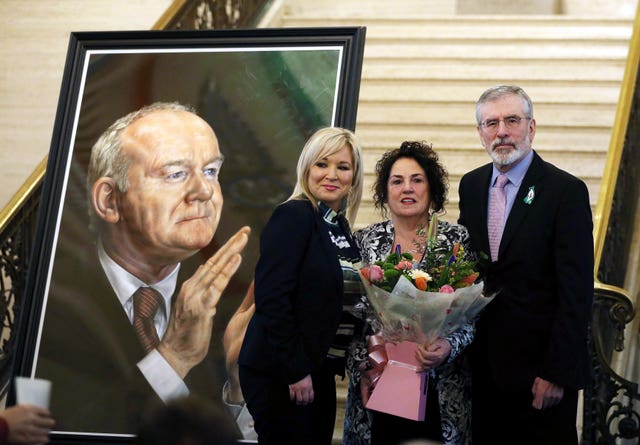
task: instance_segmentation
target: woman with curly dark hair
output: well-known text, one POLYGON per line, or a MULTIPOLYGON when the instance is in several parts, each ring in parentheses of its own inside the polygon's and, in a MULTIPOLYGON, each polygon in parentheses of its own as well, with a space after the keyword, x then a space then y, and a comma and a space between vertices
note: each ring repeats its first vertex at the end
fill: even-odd
MULTIPOLYGON (((390 190, 388 186, 389 180, 392 173, 392 168, 397 161, 403 158, 409 163, 415 163, 423 170, 423 174, 428 183, 428 190, 431 207, 427 211, 438 213, 443 213, 448 191, 448 173, 439 160, 437 153, 433 150, 431 145, 424 142, 404 141, 398 149, 387 151, 378 161, 375 168, 376 178, 373 188, 375 206, 382 211, 384 217, 388 214, 386 206, 390 190)), ((415 216, 423 217, 422 211, 415 216)))
MULTIPOLYGON (((394 444, 413 439, 429 439, 450 445, 469 444, 470 428, 470 375, 463 352, 473 339, 473 325, 469 323, 447 337, 439 338, 430 345, 421 345, 418 352, 425 371, 429 371, 426 415, 424 421, 418 422, 364 408, 361 396, 360 365, 367 359, 366 335, 379 331, 381 327, 369 310, 369 330, 353 342, 347 358, 347 367, 350 378, 346 409, 343 443, 347 445, 394 444)), ((417 261, 421 259, 426 247, 427 228, 434 214, 443 214, 448 192, 448 175, 429 143, 417 141, 402 143, 399 148, 386 152, 376 164, 376 179, 373 189, 374 203, 386 220, 366 227, 356 232, 354 236, 365 265, 385 258, 400 245, 402 252, 410 252, 417 261)), ((449 250, 458 242, 463 246, 465 255, 470 256, 468 232, 465 227, 438 220, 436 248, 449 250)))

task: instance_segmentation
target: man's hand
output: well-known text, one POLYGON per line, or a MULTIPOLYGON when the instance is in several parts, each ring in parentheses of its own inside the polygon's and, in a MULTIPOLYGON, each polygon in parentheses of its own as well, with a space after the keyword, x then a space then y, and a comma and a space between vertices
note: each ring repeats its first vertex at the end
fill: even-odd
POLYGON ((228 402, 238 404, 244 400, 240 388, 238 372, 238 360, 239 354, 245 333, 249 322, 255 311, 254 294, 254 282, 252 281, 243 300, 238 308, 229 321, 225 330, 223 338, 223 345, 225 353, 225 357, 227 376, 229 383, 229 387, 228 402))
POLYGON ((207 262, 200 266, 193 276, 183 283, 178 296, 172 308, 166 332, 157 348, 158 352, 162 355, 178 374, 183 379, 191 369, 202 361, 208 352, 214 317, 217 304, 222 293, 241 263, 241 253, 247 243, 250 228, 245 226, 229 239, 207 262))
POLYGON ((301 380, 295 383, 289 385, 290 400, 295 400, 298 405, 306 405, 312 403, 314 399, 314 393, 311 376, 307 375, 301 380))
POLYGON ((438 338, 432 344, 423 344, 419 345, 416 351, 416 358, 423 368, 422 371, 427 371, 440 365, 448 358, 452 348, 448 340, 442 338, 438 338))
POLYGON ((539 410, 548 408, 557 405, 562 400, 563 394, 563 387, 557 385, 536 376, 531 390, 533 395, 533 399, 532 406, 539 410))
POLYGON ((17 405, 7 409, 0 413, 0 416, 6 420, 8 426, 9 432, 7 440, 8 444, 40 444, 49 442, 49 433, 55 422, 49 411, 45 408, 34 405, 17 405))

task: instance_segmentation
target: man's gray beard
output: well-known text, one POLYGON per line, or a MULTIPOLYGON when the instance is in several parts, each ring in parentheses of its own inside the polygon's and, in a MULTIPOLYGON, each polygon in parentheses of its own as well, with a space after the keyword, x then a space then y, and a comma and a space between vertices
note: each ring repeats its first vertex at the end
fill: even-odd
POLYGON ((527 152, 515 146, 513 150, 507 154, 503 155, 496 152, 492 150, 490 152, 490 156, 495 164, 499 166, 508 166, 513 164, 517 162, 523 158, 527 152))

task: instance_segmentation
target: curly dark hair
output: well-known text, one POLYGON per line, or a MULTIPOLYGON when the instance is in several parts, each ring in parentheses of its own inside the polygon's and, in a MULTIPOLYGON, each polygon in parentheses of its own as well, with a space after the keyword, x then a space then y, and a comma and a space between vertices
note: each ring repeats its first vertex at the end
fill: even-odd
POLYGON ((437 153, 432 149, 432 145, 423 141, 404 141, 400 147, 386 152, 382 156, 378 161, 375 168, 376 178, 373 188, 373 196, 375 207, 379 209, 386 215, 387 210, 386 205, 388 198, 388 183, 392 167, 398 159, 405 158, 409 158, 415 160, 421 167, 424 171, 429 185, 431 202, 431 209, 437 213, 443 211, 447 199, 447 195, 449 186, 448 181, 448 174, 443 165, 439 162, 437 153))

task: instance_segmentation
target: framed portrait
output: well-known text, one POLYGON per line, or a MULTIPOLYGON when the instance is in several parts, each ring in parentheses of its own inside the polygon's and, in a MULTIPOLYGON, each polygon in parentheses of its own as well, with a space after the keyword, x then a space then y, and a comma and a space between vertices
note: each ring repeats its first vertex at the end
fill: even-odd
MULTIPOLYGON (((52 443, 133 443, 142 413, 181 389, 219 405, 229 379, 229 347, 222 341, 232 337, 229 322, 251 290, 260 233, 275 206, 288 198, 294 188, 298 155, 309 136, 323 126, 355 127, 366 28, 301 28, 195 31, 82 32, 71 35, 41 200, 37 232, 20 319, 14 374, 52 380, 50 408, 56 420, 52 443), (132 324, 130 297, 123 296, 118 267, 109 269, 110 261, 123 268, 103 244, 95 217, 94 183, 87 179, 93 148, 102 134, 120 118, 157 102, 186 105, 212 128, 224 161, 217 176, 224 202, 212 240, 193 255, 180 259, 170 273, 176 276, 168 292, 165 326, 171 323, 171 305, 185 282, 243 225, 252 229, 239 266, 217 303, 206 356, 185 372, 177 372, 168 380, 151 374, 164 368, 146 360, 158 350, 143 354, 132 324)), ((164 230, 162 217, 152 218, 155 205, 171 210, 173 195, 155 195, 147 189, 136 213, 146 214, 136 232, 120 243, 126 249, 135 250, 150 233, 164 230)), ((118 164, 125 174, 135 162, 128 159, 118 164)), ((10 391, 9 404, 15 400, 10 391)))

